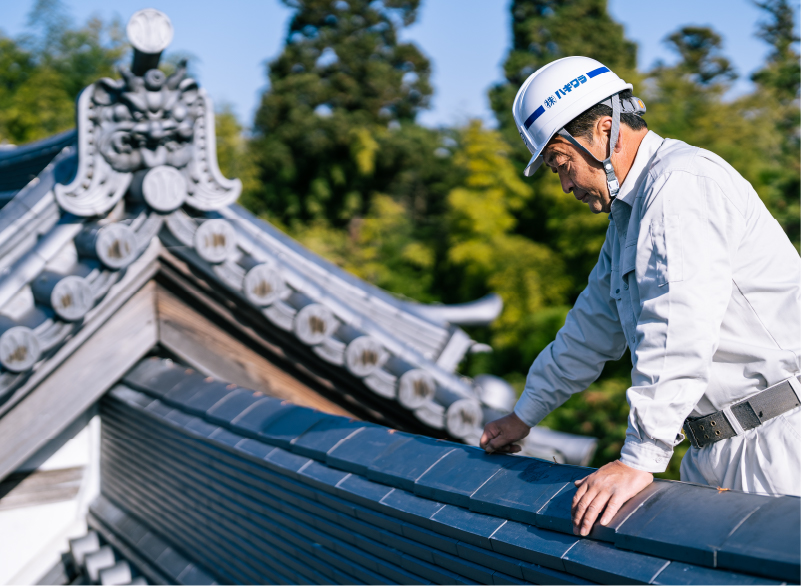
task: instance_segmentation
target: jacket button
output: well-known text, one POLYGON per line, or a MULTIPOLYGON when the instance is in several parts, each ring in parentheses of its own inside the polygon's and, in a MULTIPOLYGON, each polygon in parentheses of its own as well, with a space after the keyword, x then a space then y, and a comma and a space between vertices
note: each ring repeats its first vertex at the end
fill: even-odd
POLYGON ((620 293, 620 289, 616 289, 615 293, 618 294, 620 293))
POLYGON ((628 290, 629 286, 627 285, 629 284, 624 282, 623 288, 626 290, 628 290))

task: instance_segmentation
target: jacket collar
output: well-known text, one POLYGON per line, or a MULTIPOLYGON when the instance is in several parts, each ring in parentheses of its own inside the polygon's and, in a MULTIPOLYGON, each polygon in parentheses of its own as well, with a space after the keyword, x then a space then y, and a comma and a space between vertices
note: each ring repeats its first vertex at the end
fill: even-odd
POLYGON ((638 148, 637 154, 631 168, 619 190, 616 201, 621 201, 632 207, 637 193, 648 172, 649 163, 656 152, 661 145, 664 139, 653 131, 649 131, 643 139, 638 148))

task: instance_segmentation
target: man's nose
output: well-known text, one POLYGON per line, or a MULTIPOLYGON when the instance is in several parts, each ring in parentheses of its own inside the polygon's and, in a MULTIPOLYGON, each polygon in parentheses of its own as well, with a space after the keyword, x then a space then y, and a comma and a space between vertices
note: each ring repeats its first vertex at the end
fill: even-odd
POLYGON ((559 173, 560 182, 564 193, 568 194, 572 192, 574 185, 568 176, 564 173, 559 173))

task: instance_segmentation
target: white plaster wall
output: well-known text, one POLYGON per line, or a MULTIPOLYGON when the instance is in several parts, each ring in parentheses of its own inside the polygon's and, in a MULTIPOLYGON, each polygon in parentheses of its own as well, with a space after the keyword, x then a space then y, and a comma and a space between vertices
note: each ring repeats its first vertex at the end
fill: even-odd
POLYGON ((86 513, 88 506, 99 492, 99 455, 100 425, 99 416, 94 416, 87 425, 40 466, 38 470, 49 470, 85 466, 85 471, 80 490, 76 497, 69 501, 18 508, 0 512, 0 584, 33 584, 58 561, 62 552, 68 551, 68 539, 86 534, 86 513))

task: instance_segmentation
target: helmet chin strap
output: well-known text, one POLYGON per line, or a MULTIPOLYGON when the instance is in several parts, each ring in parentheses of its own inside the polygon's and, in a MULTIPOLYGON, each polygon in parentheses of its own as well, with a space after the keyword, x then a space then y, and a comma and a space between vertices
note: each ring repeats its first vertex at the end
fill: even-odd
POLYGON ((611 158, 618 141, 620 124, 621 106, 619 96, 616 94, 602 104, 611 101, 612 115, 612 124, 609 145, 609 156, 602 161, 598 159, 585 147, 578 142, 570 133, 563 128, 558 131, 558 134, 586 153, 595 160, 602 165, 605 173, 610 198, 614 200, 619 192, 620 186, 612 165, 611 158))

